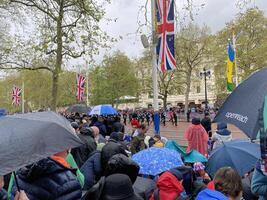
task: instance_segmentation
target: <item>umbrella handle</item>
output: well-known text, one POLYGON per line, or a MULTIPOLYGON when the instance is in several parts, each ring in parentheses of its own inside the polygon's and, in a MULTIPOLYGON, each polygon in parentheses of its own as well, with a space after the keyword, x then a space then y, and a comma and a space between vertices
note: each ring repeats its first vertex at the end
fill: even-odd
POLYGON ((20 188, 18 182, 16 174, 16 172, 13 172, 15 181, 15 184, 17 188, 18 192, 20 192, 20 188))

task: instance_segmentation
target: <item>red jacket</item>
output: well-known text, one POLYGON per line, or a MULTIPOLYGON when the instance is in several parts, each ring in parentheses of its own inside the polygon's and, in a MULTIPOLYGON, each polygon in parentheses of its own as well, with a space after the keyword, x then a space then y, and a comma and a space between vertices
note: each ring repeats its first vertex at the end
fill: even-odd
MULTIPOLYGON (((184 191, 184 189, 181 182, 171 173, 169 172, 164 172, 159 178, 157 182, 157 187, 159 190, 159 199, 162 200, 176 200, 180 195, 180 193, 184 191)), ((154 195, 152 195, 149 200, 154 200, 154 195)))
POLYGON ((132 127, 135 128, 139 128, 140 126, 139 122, 137 121, 139 120, 133 119, 132 118, 131 123, 132 127))

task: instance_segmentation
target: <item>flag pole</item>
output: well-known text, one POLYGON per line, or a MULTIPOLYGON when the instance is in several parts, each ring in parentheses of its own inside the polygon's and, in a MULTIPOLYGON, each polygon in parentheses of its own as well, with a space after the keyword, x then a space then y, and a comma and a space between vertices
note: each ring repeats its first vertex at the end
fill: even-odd
POLYGON ((88 94, 89 90, 89 86, 88 73, 88 68, 86 71, 86 105, 89 106, 89 92, 88 94))
POLYGON ((24 81, 23 79, 22 86, 22 113, 26 112, 25 111, 25 107, 23 106, 25 106, 24 95, 24 81))
POLYGON ((159 126, 160 121, 159 117, 158 98, 158 84, 157 75, 158 77, 156 58, 156 43, 157 41, 156 36, 157 38, 156 31, 156 15, 155 0, 151 0, 151 7, 152 33, 151 51, 152 55, 152 69, 153 87, 153 98, 154 116, 154 125, 155 133, 158 134, 160 133, 159 126))
POLYGON ((236 77, 235 75, 236 88, 237 87, 239 83, 238 82, 238 75, 237 71, 238 73, 237 66, 237 53, 236 42, 236 38, 234 30, 233 29, 232 36, 233 46, 235 54, 234 64, 235 68, 235 73, 236 77))

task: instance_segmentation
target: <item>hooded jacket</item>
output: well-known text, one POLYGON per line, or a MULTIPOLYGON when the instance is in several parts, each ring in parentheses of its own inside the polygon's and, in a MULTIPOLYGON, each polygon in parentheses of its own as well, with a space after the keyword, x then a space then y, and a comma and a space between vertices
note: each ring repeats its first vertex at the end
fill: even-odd
POLYGON ((222 144, 224 142, 230 141, 232 140, 232 136, 231 132, 227 129, 227 124, 223 123, 218 123, 217 128, 217 130, 212 137, 212 141, 214 141, 213 148, 215 148, 222 144))
POLYGON ((202 191, 201 191, 196 198, 196 200, 229 200, 226 196, 219 192, 215 190, 206 189, 202 191))
MULTIPOLYGON (((184 190, 184 189, 181 182, 177 179, 177 177, 170 172, 167 171, 160 176, 157 182, 157 187, 159 191, 159 200, 176 200, 184 190)), ((155 200, 154 195, 155 195, 155 191, 154 193, 150 199, 151 200, 155 200)))
POLYGON ((83 133, 81 129, 81 134, 78 134, 78 136, 80 139, 84 144, 84 145, 75 148, 71 150, 71 154, 72 154, 79 168, 86 162, 89 157, 89 155, 97 149, 97 145, 94 139, 92 132, 88 131, 89 132, 85 131, 83 133))
POLYGON ((101 155, 101 159, 102 169, 105 171, 109 160, 112 156, 118 154, 122 154, 126 156, 128 156, 123 147, 119 142, 114 139, 109 139, 109 141, 102 149, 101 155))
MULTIPOLYGON (((50 158, 46 158, 37 162, 37 163, 33 164, 21 169, 17 172, 17 176, 18 182, 20 189, 25 191, 27 195, 30 200, 77 200, 81 198, 82 193, 81 186, 75 175, 75 171, 71 169, 64 166, 58 162, 50 158)), ((16 186, 13 186, 12 194, 15 195, 16 186)))
POLYGON ((190 125, 187 129, 185 133, 185 137, 188 141, 188 144, 187 153, 194 149, 201 153, 202 155, 207 156, 208 152, 208 144, 207 146, 208 139, 208 135, 206 131, 200 123, 200 121, 197 125, 193 120, 195 119, 192 120, 192 125, 190 125))
POLYGON ((83 189, 87 190, 91 188, 100 178, 102 174, 101 157, 101 152, 99 151, 95 151, 91 153, 88 159, 82 166, 80 169, 83 174, 84 174, 85 180, 84 188, 83 189))

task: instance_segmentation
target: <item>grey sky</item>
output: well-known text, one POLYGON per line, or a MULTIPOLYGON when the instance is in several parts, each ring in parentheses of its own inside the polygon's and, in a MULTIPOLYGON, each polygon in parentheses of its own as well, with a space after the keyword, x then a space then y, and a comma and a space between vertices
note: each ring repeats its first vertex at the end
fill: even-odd
MULTIPOLYGON (((111 52, 117 50, 123 51, 132 58, 140 56, 143 50, 140 40, 140 35, 134 34, 138 28, 137 20, 138 12, 141 6, 145 4, 145 0, 112 0, 111 4, 107 6, 107 17, 112 18, 118 18, 117 23, 112 23, 108 25, 102 22, 101 27, 105 30, 112 36, 116 37, 120 35, 124 38, 113 46, 111 51, 102 51, 96 60, 102 60, 103 53, 111 52)), ((196 6, 194 14, 198 13, 194 17, 196 22, 201 25, 204 24, 208 25, 211 29, 213 33, 223 28, 226 22, 232 21, 239 11, 244 11, 235 5, 238 0, 194 0, 194 3, 196 6), (205 6, 202 8, 199 6, 205 2, 205 6)), ((267 0, 251 0, 247 7, 256 6, 260 8, 260 9, 264 10, 265 14, 267 13, 267 0)), ((185 0, 176 0, 177 9, 181 16, 185 14, 185 12, 183 8, 187 1, 185 0)), ((139 19, 144 23, 144 18, 142 13, 139 19)), ((148 29, 143 29, 144 33, 148 33, 148 29)), ((150 17, 149 13, 148 15, 149 19, 150 17)))

